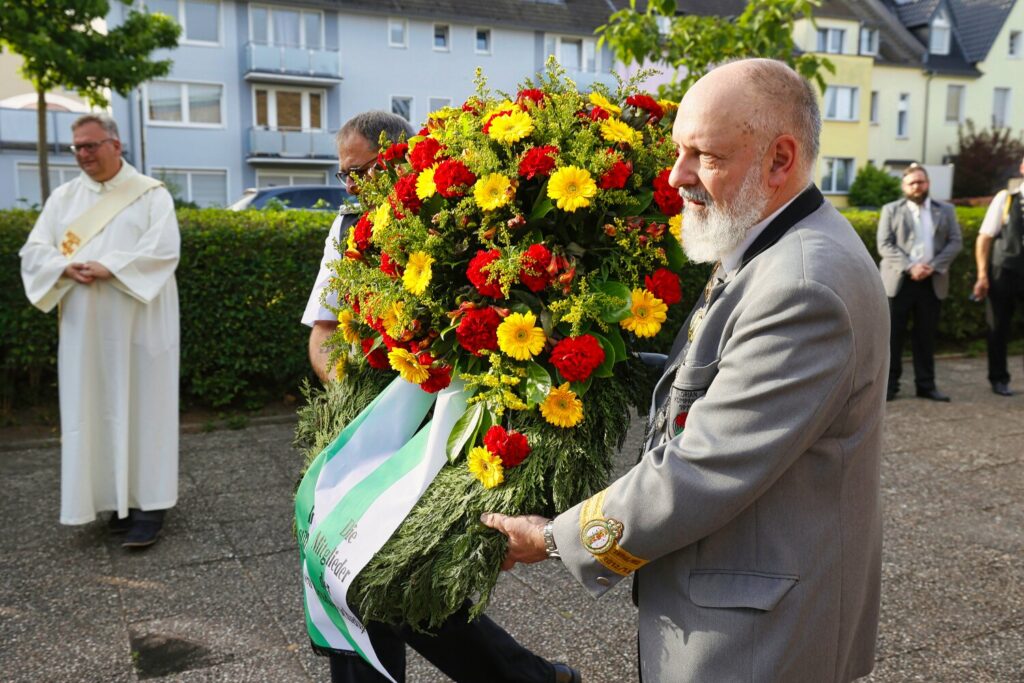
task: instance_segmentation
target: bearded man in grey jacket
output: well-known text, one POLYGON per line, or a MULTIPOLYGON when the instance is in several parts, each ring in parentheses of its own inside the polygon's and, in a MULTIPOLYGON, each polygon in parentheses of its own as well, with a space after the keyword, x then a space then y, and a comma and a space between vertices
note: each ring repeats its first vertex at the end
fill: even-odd
POLYGON ((510 537, 505 567, 555 556, 595 598, 627 575, 635 575, 639 612, 639 657, 643 681, 684 681, 846 681, 868 674, 873 666, 879 607, 881 538, 879 467, 888 361, 889 318, 884 291, 874 263, 854 230, 812 184, 821 121, 812 86, 781 62, 757 59, 729 63, 710 72, 691 88, 681 102, 672 135, 679 152, 669 180, 684 198, 683 245, 691 261, 717 262, 712 279, 668 355, 666 370, 654 394, 645 454, 634 468, 601 492, 550 521, 537 516, 483 515, 483 521, 510 537))

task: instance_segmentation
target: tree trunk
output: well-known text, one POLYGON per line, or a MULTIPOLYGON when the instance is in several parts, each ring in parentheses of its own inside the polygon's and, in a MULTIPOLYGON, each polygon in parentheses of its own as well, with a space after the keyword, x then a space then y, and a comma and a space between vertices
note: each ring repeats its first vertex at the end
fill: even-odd
POLYGON ((40 176, 41 204, 45 204, 51 192, 48 163, 48 144, 46 119, 47 111, 45 92, 41 87, 37 86, 37 143, 39 172, 40 176))

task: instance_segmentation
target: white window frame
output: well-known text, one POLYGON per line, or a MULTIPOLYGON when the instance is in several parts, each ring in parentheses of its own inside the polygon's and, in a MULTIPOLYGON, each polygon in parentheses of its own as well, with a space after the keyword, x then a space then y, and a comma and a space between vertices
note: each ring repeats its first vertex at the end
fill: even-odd
POLYGON ((946 105, 944 115, 944 119, 947 124, 958 125, 963 123, 965 114, 966 94, 966 86, 962 84, 947 84, 946 105), (959 97, 957 103, 956 118, 950 118, 949 111, 952 96, 954 92, 959 92, 959 97))
POLYGON ((159 166, 154 166, 149 169, 149 175, 161 180, 162 174, 169 173, 185 174, 187 178, 186 188, 182 188, 186 195, 180 198, 190 202, 194 202, 192 187, 193 174, 206 175, 223 174, 225 181, 225 191, 224 202, 219 206, 226 207, 230 202, 229 194, 230 184, 230 170, 225 167, 195 168, 186 168, 159 166))
POLYGON ((929 33, 929 53, 937 55, 949 55, 951 47, 952 26, 947 13, 945 9, 940 9, 931 22, 929 33))
POLYGON ((876 90, 870 92, 869 115, 869 123, 872 125, 879 125, 880 92, 876 90))
POLYGON ((493 55, 493 32, 491 28, 478 26, 474 30, 473 40, 474 42, 474 53, 478 55, 493 55), (481 51, 478 46, 478 34, 483 31, 487 33, 487 51, 481 51))
POLYGON ((387 111, 394 113, 393 106, 395 99, 405 99, 409 100, 409 116, 408 120, 411 124, 415 119, 414 109, 415 105, 415 97, 411 95, 397 94, 391 94, 388 99, 388 106, 387 111))
POLYGON ((849 193, 849 188, 854 182, 856 170, 855 159, 847 157, 822 157, 823 165, 821 179, 822 187, 820 188, 823 194, 833 194, 844 195, 849 193), (847 174, 848 186, 846 189, 838 189, 834 186, 837 175, 834 171, 835 166, 835 162, 848 162, 848 170, 847 174), (833 162, 832 187, 825 187, 825 180, 828 176, 827 170, 829 162, 833 162))
POLYGON ((852 122, 859 122, 860 108, 859 86, 840 86, 828 85, 824 96, 823 119, 827 121, 852 122), (849 108, 847 112, 839 112, 840 96, 841 91, 849 93, 848 98, 849 108), (828 115, 829 108, 828 103, 830 93, 835 98, 834 105, 835 110, 835 115, 828 115))
POLYGON ((1007 87, 996 87, 993 91, 993 104, 992 127, 1007 127, 1011 119, 1012 89, 1007 87), (1004 101, 1004 109, 1001 122, 997 119, 998 113, 996 107, 998 103, 999 92, 1005 92, 1006 94, 1004 101))
MULTIPOLYGON (((261 177, 274 176, 288 176, 289 180, 288 188, 298 185, 321 184, 330 184, 328 181, 328 172, 324 171, 283 169, 266 168, 268 169, 256 169, 256 186, 260 188, 266 186, 260 180, 261 177), (296 183, 296 176, 317 176, 320 182, 308 182, 309 179, 299 178, 302 182, 296 183)), ((280 185, 276 187, 284 187, 280 185)))
POLYGON ((283 7, 259 3, 249 6, 248 16, 249 42, 256 43, 253 28, 253 9, 262 9, 267 11, 267 46, 282 47, 297 47, 303 49, 326 49, 326 24, 324 13, 318 10, 301 9, 297 7, 283 7), (300 45, 296 46, 281 45, 277 43, 273 34, 274 26, 272 15, 274 11, 297 11, 300 16, 300 45), (306 32, 306 23, 304 19, 304 14, 318 14, 320 18, 320 48, 309 47, 306 32))
POLYGON ((145 100, 144 113, 146 126, 206 129, 226 129, 227 114, 226 101, 226 86, 224 82, 190 80, 186 81, 172 80, 156 80, 155 83, 168 84, 178 84, 181 88, 182 121, 161 121, 150 118, 150 101, 148 84, 144 85, 145 100), (190 121, 188 90, 188 85, 209 85, 221 87, 220 110, 220 123, 215 124, 207 123, 194 123, 190 121))
POLYGON ((1008 47, 1008 58, 1015 59, 1020 59, 1024 54, 1024 32, 1017 30, 1011 30, 1008 38, 1009 42, 1008 47))
POLYGON ((401 18, 389 17, 387 23, 387 32, 388 46, 391 48, 397 48, 404 49, 408 48, 409 40, 409 23, 407 19, 401 18), (392 27, 397 24, 401 25, 403 40, 400 44, 392 41, 392 27))
POLYGON ((590 38, 583 36, 577 36, 565 34, 548 34, 548 37, 554 39, 553 48, 553 54, 560 65, 570 72, 576 71, 579 73, 602 73, 604 66, 601 58, 603 50, 598 47, 595 39, 590 38), (569 68, 561 62, 561 47, 563 41, 570 41, 579 42, 581 47, 581 63, 578 70, 569 68), (587 54, 588 46, 594 51, 594 68, 592 71, 586 68, 587 54))
MULTIPOLYGON (((41 193, 38 180, 39 174, 39 163, 30 161, 17 161, 15 165, 15 190, 14 197, 15 203, 26 198, 20 185, 21 171, 25 170, 33 172, 35 191, 41 193)), ((50 188, 53 189, 77 177, 83 171, 76 165, 55 163, 51 162, 47 165, 50 172, 58 171, 58 183, 50 188)), ((40 196, 39 205, 43 203, 40 196)))
POLYGON ((845 29, 836 27, 821 27, 817 29, 816 38, 817 42, 816 47, 816 51, 820 53, 831 54, 845 54, 845 29), (839 43, 838 49, 833 49, 833 37, 838 35, 839 43), (824 50, 821 49, 823 35, 824 37, 824 50))
POLYGON ((267 122, 266 130, 278 130, 276 93, 280 91, 289 92, 297 92, 302 95, 300 109, 301 127, 299 131, 286 131, 290 132, 322 132, 327 130, 327 93, 325 89, 319 88, 310 88, 298 86, 279 85, 267 83, 254 83, 251 87, 252 106, 253 114, 252 123, 254 127, 259 128, 263 127, 258 121, 256 101, 258 89, 267 91, 267 122), (320 113, 321 127, 315 129, 311 125, 311 117, 310 94, 320 94, 320 113))
POLYGON ((452 29, 450 24, 444 23, 434 23, 431 40, 433 52, 451 52, 452 36, 452 29), (439 29, 443 30, 445 39, 445 45, 440 47, 437 44, 437 37, 439 29))
POLYGON ((900 93, 898 99, 896 123, 896 139, 909 139, 909 126, 910 122, 909 118, 910 108, 910 93, 900 93), (904 130, 900 131, 900 115, 903 114, 904 130))
POLYGON ((860 32, 860 54, 866 56, 877 56, 879 51, 880 36, 878 28, 861 27, 860 32), (867 39, 867 44, 865 47, 865 39, 867 39))
POLYGON ((215 0, 217 7, 218 38, 215 42, 190 39, 187 36, 187 22, 185 10, 185 5, 188 0, 177 0, 177 17, 172 17, 181 28, 181 36, 178 43, 179 46, 216 47, 221 47, 224 43, 224 18, 223 5, 220 0, 215 0))

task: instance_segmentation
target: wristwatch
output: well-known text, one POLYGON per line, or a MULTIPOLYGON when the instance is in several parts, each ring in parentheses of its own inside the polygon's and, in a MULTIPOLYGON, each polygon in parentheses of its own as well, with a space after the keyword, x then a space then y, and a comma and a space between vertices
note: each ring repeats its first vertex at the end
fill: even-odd
POLYGON ((546 554, 548 559, 556 559, 560 560, 561 558, 554 539, 553 532, 553 524, 554 520, 549 520, 545 525, 543 529, 543 535, 546 554))

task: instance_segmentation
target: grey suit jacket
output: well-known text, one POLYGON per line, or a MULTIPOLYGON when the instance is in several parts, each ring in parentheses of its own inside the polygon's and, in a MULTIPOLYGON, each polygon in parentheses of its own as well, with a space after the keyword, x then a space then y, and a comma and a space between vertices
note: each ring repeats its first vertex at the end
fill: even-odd
MULTIPOLYGON (((882 258, 879 266, 887 297, 895 297, 911 264, 909 254, 914 244, 914 218, 908 205, 909 201, 905 198, 882 206, 877 233, 877 248, 882 258)), ((949 266, 962 248, 962 238, 960 228, 953 205, 931 199, 931 215, 934 227, 933 258, 930 264, 935 271, 931 278, 935 293, 940 300, 947 297, 949 286, 949 266)))
POLYGON ((748 681, 811 682, 847 681, 872 670, 879 608, 881 533, 879 466, 888 358, 889 312, 874 262, 848 222, 826 202, 713 292, 711 306, 693 341, 669 358, 651 414, 662 414, 640 463, 606 490, 555 518, 554 537, 566 567, 595 597, 638 568, 640 662, 644 680, 662 683, 748 681), (621 538, 611 545, 594 527, 610 519, 622 524, 621 538))

